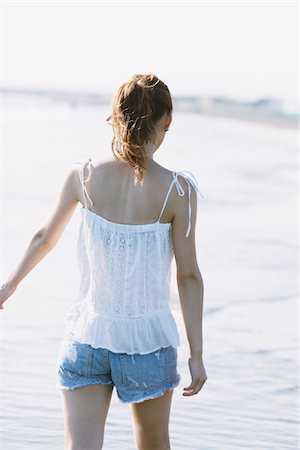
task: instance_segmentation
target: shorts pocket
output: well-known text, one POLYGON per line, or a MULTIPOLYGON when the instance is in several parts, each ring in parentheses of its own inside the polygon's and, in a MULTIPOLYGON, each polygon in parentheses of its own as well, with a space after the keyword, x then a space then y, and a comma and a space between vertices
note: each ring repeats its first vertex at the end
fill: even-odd
POLYGON ((143 390, 149 388, 159 385, 163 380, 165 372, 165 365, 167 348, 163 348, 163 347, 153 352, 145 355, 137 354, 129 355, 124 353, 120 354, 120 358, 122 370, 122 376, 124 385, 129 389, 135 390, 139 389, 143 390))
POLYGON ((92 358, 92 347, 89 345, 80 343, 74 340, 64 339, 60 347, 57 359, 57 366, 58 372, 68 376, 73 379, 77 379, 83 376, 91 376, 92 358))

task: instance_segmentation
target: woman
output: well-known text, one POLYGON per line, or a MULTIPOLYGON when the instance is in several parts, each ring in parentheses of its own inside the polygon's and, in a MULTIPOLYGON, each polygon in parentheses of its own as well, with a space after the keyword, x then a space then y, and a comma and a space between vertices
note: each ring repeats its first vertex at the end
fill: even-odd
POLYGON ((190 348, 188 363, 192 379, 189 386, 184 388, 183 396, 192 396, 199 392, 207 378, 202 358, 202 332, 203 282, 196 258, 195 231, 197 200, 197 183, 193 176, 183 172, 173 172, 154 162, 153 155, 161 144, 172 120, 172 100, 167 86, 153 74, 139 75, 122 84, 115 95, 111 114, 107 120, 112 124, 114 133, 112 144, 113 157, 104 161, 90 159, 82 164, 73 164, 67 174, 54 213, 46 225, 35 234, 21 262, 2 286, 0 292, 0 309, 16 289, 20 282, 57 243, 80 201, 82 218, 78 239, 78 254, 81 279, 79 297, 65 317, 66 333, 61 343, 57 361, 57 387, 61 390, 64 412, 66 449, 71 450, 97 450, 102 448, 105 423, 114 385, 120 401, 131 404, 137 449, 170 449, 168 426, 173 389, 178 385, 181 377, 177 370, 177 348, 180 344, 176 324, 169 307, 169 288, 171 259, 175 255, 180 302, 190 348))

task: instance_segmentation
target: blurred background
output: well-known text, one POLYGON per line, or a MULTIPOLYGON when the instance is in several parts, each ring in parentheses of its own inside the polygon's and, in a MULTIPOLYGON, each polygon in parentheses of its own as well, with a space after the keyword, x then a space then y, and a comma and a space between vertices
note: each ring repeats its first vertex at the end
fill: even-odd
MULTIPOLYGON (((1 280, 2 284, 18 262, 35 231, 46 223, 56 203, 64 177, 70 164, 111 153, 112 128, 105 123, 115 91, 135 73, 154 73, 168 85, 174 101, 173 122, 155 159, 171 170, 189 170, 197 177, 202 197, 198 196, 197 245, 198 262, 204 280, 203 355, 208 379, 198 396, 182 397, 183 388, 191 382, 187 361, 189 354, 176 285, 174 260, 170 304, 182 339, 178 353, 178 369, 182 376, 181 384, 174 391, 170 422, 171 450, 296 449, 299 403, 297 397, 298 369, 297 200, 298 127, 298 4, 293 2, 1 2, 1 280)), ((1 448, 7 450, 55 450, 64 448, 62 403, 56 383, 56 356, 64 331, 64 317, 76 298, 79 286, 79 275, 76 258, 76 240, 81 217, 79 205, 58 244, 20 284, 1 312, 1 448)), ((103 449, 135 450, 129 406, 121 403, 114 391, 107 422, 103 449)))

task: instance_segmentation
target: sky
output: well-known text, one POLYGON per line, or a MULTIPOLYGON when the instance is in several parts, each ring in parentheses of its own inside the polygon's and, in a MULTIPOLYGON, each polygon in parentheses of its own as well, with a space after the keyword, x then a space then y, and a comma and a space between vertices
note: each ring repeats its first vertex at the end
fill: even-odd
POLYGON ((1 1, 1 86, 8 87, 77 90, 99 93, 113 94, 120 85, 136 73, 153 73, 165 82, 173 95, 219 95, 248 100, 266 96, 297 100, 298 48, 298 7, 296 2, 243 2, 187 2, 62 2, 25 2, 1 1))

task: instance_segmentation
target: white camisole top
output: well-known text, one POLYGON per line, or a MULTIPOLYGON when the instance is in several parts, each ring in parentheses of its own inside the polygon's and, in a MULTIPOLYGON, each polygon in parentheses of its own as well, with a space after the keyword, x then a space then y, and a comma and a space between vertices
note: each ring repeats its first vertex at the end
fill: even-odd
POLYGON ((89 169, 88 178, 84 179, 84 172, 86 168, 90 169, 91 158, 78 169, 85 205, 80 208, 82 214, 77 243, 77 253, 80 276, 80 287, 78 297, 65 316, 65 336, 71 336, 80 342, 88 344, 95 348, 105 348, 114 352, 130 354, 146 354, 167 346, 179 347, 180 341, 177 325, 170 309, 169 300, 171 265, 173 254, 171 223, 161 223, 160 219, 164 210, 173 185, 175 185, 180 196, 184 196, 185 192, 178 179, 179 174, 185 179, 188 185, 188 225, 185 237, 189 235, 191 223, 191 207, 190 198, 191 188, 200 193, 197 182, 191 172, 173 172, 173 178, 164 201, 158 220, 154 223, 142 224, 123 224, 110 221, 88 209, 85 196, 93 204, 86 189, 85 182, 89 180, 91 174, 89 169))

